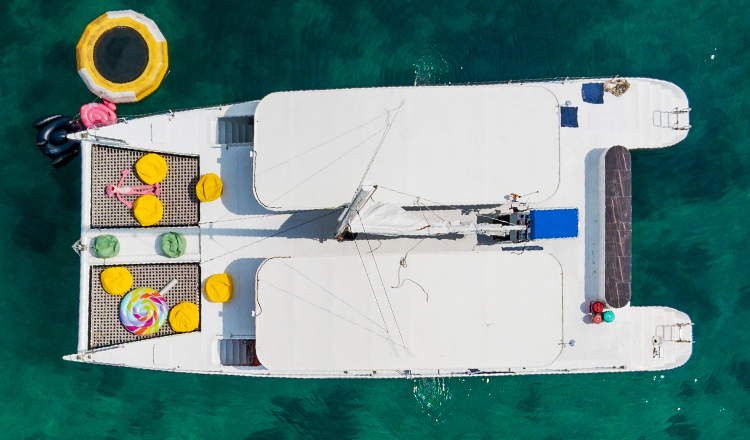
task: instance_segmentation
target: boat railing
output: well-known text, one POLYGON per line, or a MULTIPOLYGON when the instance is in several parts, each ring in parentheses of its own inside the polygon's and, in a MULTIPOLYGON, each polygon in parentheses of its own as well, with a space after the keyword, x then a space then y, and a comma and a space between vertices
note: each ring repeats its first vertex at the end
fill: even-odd
MULTIPOLYGON (((587 77, 583 76, 573 77, 528 78, 519 80, 515 79, 496 81, 457 82, 452 82, 437 84, 423 84, 431 86, 455 86, 478 85, 491 85, 514 84, 554 82, 564 83, 568 81, 587 80, 606 80, 620 77, 617 75, 606 75, 604 76, 595 76, 587 77)), ((196 110, 221 109, 227 107, 235 104, 214 105, 194 107, 183 108, 175 110, 167 110, 141 114, 133 115, 123 115, 119 116, 117 122, 122 122, 126 123, 131 120, 153 116, 166 115, 173 115, 177 112, 196 110)), ((415 87, 411 84, 399 86, 397 85, 387 87, 415 87)))
MULTIPOLYGON (((110 124, 95 124, 90 127, 87 127, 85 130, 74 133, 68 134, 67 137, 72 140, 80 141, 87 141, 99 145, 117 147, 123 147, 129 145, 126 141, 119 139, 111 138, 97 135, 97 129, 110 124)), ((121 122, 118 117, 118 123, 121 122)))
POLYGON ((551 82, 555 82, 564 83, 568 81, 589 80, 604 80, 618 78, 620 75, 604 75, 606 76, 578 77, 562 77, 540 78, 515 79, 496 81, 482 81, 476 82, 454 83, 447 83, 441 85, 482 85, 505 84, 515 84, 551 82))
POLYGON ((233 105, 232 103, 227 105, 215 105, 195 107, 176 109, 178 110, 167 110, 141 114, 135 115, 123 115, 119 116, 117 121, 118 123, 122 122, 126 123, 131 120, 153 116, 168 115, 174 116, 176 112, 179 112, 195 110, 202 110, 219 109, 233 105))

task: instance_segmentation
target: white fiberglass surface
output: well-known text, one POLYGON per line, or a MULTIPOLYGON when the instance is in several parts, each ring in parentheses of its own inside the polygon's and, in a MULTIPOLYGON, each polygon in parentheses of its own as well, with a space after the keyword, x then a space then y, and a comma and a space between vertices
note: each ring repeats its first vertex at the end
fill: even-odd
POLYGON ((283 210, 326 208, 349 203, 363 180, 391 190, 383 201, 396 204, 410 204, 415 195, 442 204, 500 204, 508 193, 533 194, 533 200, 543 200, 555 193, 559 180, 560 143, 559 107, 555 95, 543 87, 495 85, 491 86, 408 87, 275 93, 262 99, 255 114, 255 153, 254 184, 256 197, 266 207, 283 210))
POLYGON ((263 365, 272 370, 322 370, 326 371, 437 368, 468 368, 537 367, 552 363, 561 352, 562 330, 562 270, 556 259, 547 253, 446 253, 416 254, 408 256, 408 265, 399 271, 401 255, 285 258, 268 259, 258 270, 256 320, 258 357, 263 365))

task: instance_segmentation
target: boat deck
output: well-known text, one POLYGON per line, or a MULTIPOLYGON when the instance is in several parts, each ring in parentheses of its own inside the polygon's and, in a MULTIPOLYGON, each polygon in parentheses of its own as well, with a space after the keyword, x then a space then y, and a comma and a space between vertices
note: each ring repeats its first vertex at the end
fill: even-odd
MULTIPOLYGON (((112 229, 91 228, 91 205, 103 197, 103 182, 93 184, 99 169, 93 166, 96 147, 86 142, 82 146, 84 189, 100 190, 100 198, 84 191, 82 213, 82 243, 89 243, 99 234, 115 233, 124 247, 117 257, 104 261, 85 251, 81 255, 81 303, 78 353, 67 358, 80 361, 154 369, 202 373, 286 377, 391 377, 513 373, 517 374, 613 371, 672 368, 685 362, 690 354, 689 344, 676 354, 657 359, 651 352, 651 339, 657 325, 672 326, 690 321, 686 315, 670 308, 624 306, 615 310, 616 318, 612 324, 593 325, 586 321, 589 301, 604 298, 606 262, 605 194, 606 168, 601 159, 609 148, 620 144, 628 148, 657 148, 680 142, 688 132, 655 125, 654 114, 687 105, 687 99, 676 86, 661 81, 630 79, 631 89, 621 98, 606 96, 603 106, 581 102, 581 81, 536 84, 552 91, 561 105, 578 106, 579 128, 560 128, 560 183, 553 195, 533 208, 577 208, 579 212, 579 236, 572 238, 534 241, 525 251, 505 251, 520 245, 493 244, 471 236, 428 239, 361 237, 354 241, 340 243, 333 239, 341 209, 324 209, 305 212, 273 212, 263 207, 253 196, 253 143, 220 144, 222 119, 253 115, 258 101, 139 119, 99 129, 100 136, 127 141, 131 150, 200 157, 198 174, 215 173, 223 178, 224 192, 218 201, 200 204, 197 226, 177 228, 188 240, 188 252, 177 260, 169 260, 158 251, 159 235, 175 228, 167 227, 112 229), (558 335, 561 353, 550 365, 498 365, 496 369, 455 368, 366 371, 282 371, 230 361, 236 344, 238 349, 257 338, 255 313, 262 313, 262 305, 256 302, 256 272, 265 260, 276 257, 317 257, 402 256, 438 253, 486 253, 541 252, 559 261, 562 275, 562 336, 558 335), (92 350, 88 332, 95 324, 90 306, 91 266, 184 262, 200 267, 200 279, 194 293, 211 274, 227 272, 235 279, 234 299, 224 305, 201 300, 201 331, 112 345, 103 350, 92 350), (156 130, 167 135, 155 138, 151 134, 156 130)), ((433 210, 422 209, 425 216, 450 221, 476 221, 494 210, 485 207, 441 208, 419 199, 433 210)), ((384 278, 396 278, 399 265, 383 265, 384 278)), ((690 339, 689 328, 676 331, 680 338, 690 339)), ((314 325, 295 328, 299 332, 315 332, 314 325)), ((108 172, 119 176, 119 163, 108 172)), ((409 198, 408 204, 416 207, 417 198, 409 198)), ((630 240, 621 240, 622 250, 630 240)))

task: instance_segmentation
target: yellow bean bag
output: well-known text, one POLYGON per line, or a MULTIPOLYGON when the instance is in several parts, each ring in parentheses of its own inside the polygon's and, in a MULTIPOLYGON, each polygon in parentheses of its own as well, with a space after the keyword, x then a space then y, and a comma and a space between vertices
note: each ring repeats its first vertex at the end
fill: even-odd
POLYGON ((221 179, 215 173, 208 173, 201 177, 196 186, 196 194, 200 201, 205 202, 210 202, 219 198, 222 194, 223 186, 221 179))
POLYGON ((155 184, 164 180, 167 174, 168 168, 166 160, 158 154, 150 153, 138 160, 135 166, 138 175, 142 181, 149 185, 155 184))
POLYGON ((211 301, 217 303, 223 303, 232 299, 234 286, 232 277, 226 273, 212 275, 206 282, 205 287, 206 297, 211 301))
POLYGON ((112 295, 122 296, 131 289, 133 282, 132 274, 125 267, 110 267, 101 272, 100 278, 103 289, 108 293, 112 295))
POLYGON ((155 224, 161 220, 163 216, 163 204, 156 196, 149 194, 138 197, 133 204, 133 214, 142 226, 150 226, 155 224))
POLYGON ((169 314, 169 323, 173 330, 177 332, 190 332, 194 330, 198 327, 200 320, 200 314, 197 305, 191 302, 183 301, 172 308, 169 314))

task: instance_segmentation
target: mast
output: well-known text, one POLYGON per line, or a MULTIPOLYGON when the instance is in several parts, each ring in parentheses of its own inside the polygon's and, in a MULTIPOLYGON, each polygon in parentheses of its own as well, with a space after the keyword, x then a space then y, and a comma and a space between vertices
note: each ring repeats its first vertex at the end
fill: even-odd
POLYGON ((351 232, 350 225, 353 219, 358 215, 359 211, 370 199, 377 188, 377 185, 365 185, 360 187, 352 202, 342 213, 338 220, 339 222, 339 226, 334 236, 338 241, 343 241, 345 232, 351 232))

